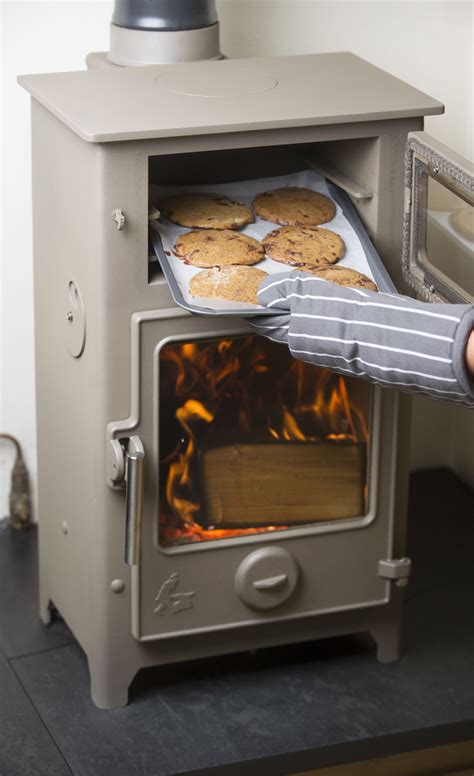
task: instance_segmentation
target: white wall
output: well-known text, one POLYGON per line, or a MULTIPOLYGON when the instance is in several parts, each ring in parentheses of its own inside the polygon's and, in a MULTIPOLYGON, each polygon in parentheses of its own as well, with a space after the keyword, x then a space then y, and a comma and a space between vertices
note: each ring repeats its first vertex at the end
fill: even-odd
MULTIPOLYGON (((304 0, 218 0, 224 53, 232 57, 350 50, 446 103, 446 115, 426 119, 427 130, 465 156, 473 157, 473 10, 470 2, 348 2, 304 0)), ((108 48, 108 28, 113 2, 37 2, 4 2, 0 4, 2 23, 2 91, 3 233, 0 269, 0 429, 16 434, 20 439, 34 480, 36 471, 34 379, 29 111, 29 98, 16 84, 17 73, 82 69, 86 52, 108 48)), ((452 464, 474 482, 473 450, 466 431, 467 415, 438 403, 416 402, 412 461, 415 467, 452 464)), ((7 514, 7 468, 11 467, 12 453, 5 445, 0 447, 0 516, 7 514)), ((471 441, 474 436, 474 413, 470 413, 471 441)))
MULTIPOLYGON (((22 444, 33 483, 33 495, 36 502, 36 459, 34 373, 32 262, 31 212, 30 96, 16 84, 17 74, 26 73, 84 69, 84 55, 92 49, 100 50, 108 47, 108 28, 113 4, 109 2, 61 2, 2 2, 0 8, 3 22, 1 51, 2 61, 2 180, 3 200, 2 217, 3 235, 1 255, 0 296, 0 430, 15 434, 22 444)), ((0 518, 8 513, 9 472, 14 458, 11 446, 0 442, 0 518)))

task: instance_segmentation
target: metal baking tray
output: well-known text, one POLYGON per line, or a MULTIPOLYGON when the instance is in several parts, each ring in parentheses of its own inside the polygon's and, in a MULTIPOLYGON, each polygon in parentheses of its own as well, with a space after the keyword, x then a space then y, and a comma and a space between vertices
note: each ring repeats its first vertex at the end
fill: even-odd
MULTIPOLYGON (((346 193, 334 184, 326 180, 330 196, 340 207, 360 241, 375 282, 381 292, 396 293, 396 289, 376 250, 363 226, 355 209, 346 193)), ((166 279, 169 285, 172 296, 177 305, 193 313, 208 316, 232 316, 249 317, 261 314, 268 314, 268 308, 255 306, 237 307, 230 306, 222 309, 214 309, 203 305, 190 303, 184 298, 164 249, 159 232, 151 226, 150 230, 153 247, 166 279)), ((281 268, 282 272, 292 269, 282 263, 281 268)), ((277 307, 272 307, 272 312, 278 313, 277 307)))

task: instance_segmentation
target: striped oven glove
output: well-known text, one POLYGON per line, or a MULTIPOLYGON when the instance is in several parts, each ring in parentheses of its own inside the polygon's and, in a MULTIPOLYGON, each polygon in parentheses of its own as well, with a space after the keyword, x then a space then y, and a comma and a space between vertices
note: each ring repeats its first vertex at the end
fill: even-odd
POLYGON ((382 385, 474 408, 474 382, 468 374, 465 357, 467 341, 474 326, 474 306, 420 302, 405 296, 338 286, 324 280, 298 272, 284 272, 268 276, 261 285, 258 294, 259 302, 268 308, 270 314, 255 317, 248 321, 255 331, 279 342, 286 343, 294 357, 345 374, 361 377, 382 385))

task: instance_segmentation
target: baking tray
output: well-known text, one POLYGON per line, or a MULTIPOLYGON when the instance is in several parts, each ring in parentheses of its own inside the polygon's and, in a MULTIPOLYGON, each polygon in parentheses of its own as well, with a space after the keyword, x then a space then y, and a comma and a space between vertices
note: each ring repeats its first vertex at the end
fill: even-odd
MULTIPOLYGON (((268 308, 255 305, 247 305, 237 306, 231 302, 208 300, 210 304, 217 303, 217 307, 212 307, 202 304, 189 302, 184 296, 164 248, 160 232, 160 222, 152 221, 150 225, 151 238, 155 253, 169 286, 173 298, 177 305, 193 313, 202 315, 213 316, 217 315, 247 317, 262 314, 268 314, 268 308)), ((323 178, 329 196, 336 202, 360 242, 366 264, 365 270, 367 274, 372 276, 380 291, 392 293, 396 293, 396 289, 363 226, 355 209, 346 193, 341 189, 323 178)), ((284 272, 293 269, 283 263, 271 262, 279 266, 272 271, 284 272)), ((223 190, 223 185, 212 187, 200 187, 200 191, 211 190, 223 190)), ((264 221, 268 226, 267 231, 279 227, 277 223, 264 221)), ((261 191, 267 190, 265 179, 260 179, 261 191)), ((341 260, 336 266, 351 266, 351 263, 341 260)), ((289 176, 284 176, 285 180, 281 179, 280 185, 296 185, 285 181, 289 176)), ((232 184, 227 184, 228 191, 232 192, 232 184)), ((331 228, 331 222, 321 226, 331 228)), ((277 307, 272 307, 272 312, 278 313, 277 307)), ((170 257, 175 261, 182 261, 174 257, 170 257)), ((260 269, 263 262, 255 266, 260 269)), ((246 233, 252 233, 250 228, 246 233)), ((202 271, 198 267, 195 271, 202 271)))

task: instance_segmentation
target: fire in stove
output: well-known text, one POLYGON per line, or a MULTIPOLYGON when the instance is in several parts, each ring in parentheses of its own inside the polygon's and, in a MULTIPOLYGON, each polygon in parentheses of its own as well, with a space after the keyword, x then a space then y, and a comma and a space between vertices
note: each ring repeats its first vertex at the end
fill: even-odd
POLYGON ((293 359, 288 349, 258 336, 248 336, 166 344, 160 351, 160 544, 166 546, 282 530, 313 523, 357 517, 366 514, 369 428, 371 390, 366 384, 293 359))

